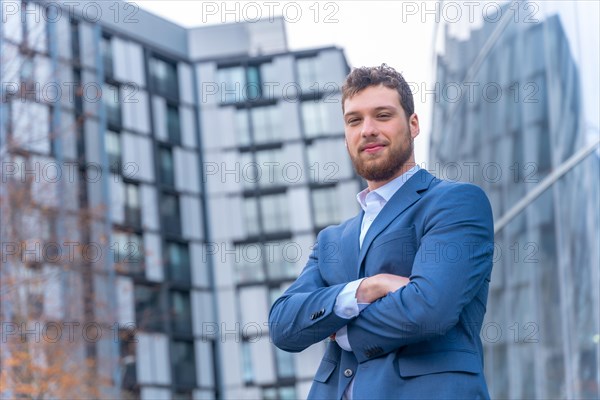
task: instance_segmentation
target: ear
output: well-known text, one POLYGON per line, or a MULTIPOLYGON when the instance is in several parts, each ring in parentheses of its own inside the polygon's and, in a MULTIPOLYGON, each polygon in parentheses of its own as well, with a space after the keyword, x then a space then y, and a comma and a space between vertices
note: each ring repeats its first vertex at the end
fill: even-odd
POLYGON ((416 113, 413 113, 410 117, 408 122, 411 136, 413 139, 420 134, 420 129, 418 117, 416 113))

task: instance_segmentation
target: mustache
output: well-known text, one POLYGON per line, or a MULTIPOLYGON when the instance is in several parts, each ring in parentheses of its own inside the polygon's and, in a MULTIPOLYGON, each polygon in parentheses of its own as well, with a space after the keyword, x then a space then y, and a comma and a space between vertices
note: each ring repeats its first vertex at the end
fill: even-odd
POLYGON ((389 141, 385 140, 365 140, 359 147, 359 151, 362 151, 366 149, 366 148, 373 147, 378 145, 385 146, 389 145, 389 141))

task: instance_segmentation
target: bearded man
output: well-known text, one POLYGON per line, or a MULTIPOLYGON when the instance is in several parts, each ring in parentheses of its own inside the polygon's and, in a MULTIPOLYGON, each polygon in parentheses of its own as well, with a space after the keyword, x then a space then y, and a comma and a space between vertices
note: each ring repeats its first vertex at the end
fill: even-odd
POLYGON ((388 399, 489 398, 483 371, 483 350, 479 335, 485 314, 492 263, 493 245, 493 221, 489 201, 481 189, 471 184, 440 180, 415 164, 413 141, 419 134, 419 124, 409 86, 400 73, 384 64, 377 67, 352 69, 342 88, 342 106, 347 151, 358 174, 366 180, 368 186, 356 196, 362 210, 357 216, 320 232, 307 264, 298 278, 272 306, 269 317, 271 338, 276 346, 289 352, 297 352, 330 337, 326 352, 316 373, 309 395, 309 399, 388 399))

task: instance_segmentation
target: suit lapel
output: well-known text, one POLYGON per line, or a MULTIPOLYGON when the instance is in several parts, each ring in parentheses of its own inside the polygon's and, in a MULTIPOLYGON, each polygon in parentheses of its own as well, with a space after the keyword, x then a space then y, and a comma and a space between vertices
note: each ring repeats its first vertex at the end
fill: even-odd
POLYGON ((358 268, 359 246, 360 228, 364 212, 361 208, 361 212, 347 224, 342 234, 341 241, 341 252, 342 268, 349 274, 348 279, 350 281, 358 279, 358 268), (354 267, 348 267, 350 266, 356 266, 354 267))
POLYGON ((402 186, 392 197, 377 216, 370 227, 365 237, 359 253, 358 268, 359 268, 358 275, 362 277, 362 265, 367 252, 374 239, 399 215, 411 205, 421 198, 420 192, 428 188, 433 177, 430 173, 423 169, 420 169, 405 183, 402 186))

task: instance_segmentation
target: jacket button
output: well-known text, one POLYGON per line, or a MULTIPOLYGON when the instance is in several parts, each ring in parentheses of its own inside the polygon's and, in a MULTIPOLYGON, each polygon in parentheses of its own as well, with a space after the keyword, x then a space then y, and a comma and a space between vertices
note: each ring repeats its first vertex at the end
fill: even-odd
POLYGON ((344 376, 347 377, 351 377, 353 375, 353 371, 350 369, 346 369, 344 372, 344 376))

